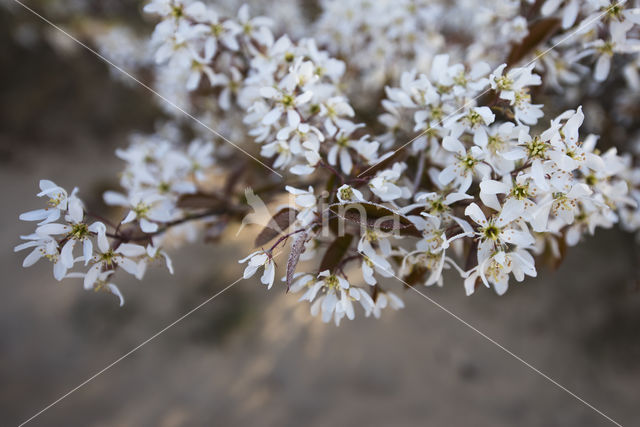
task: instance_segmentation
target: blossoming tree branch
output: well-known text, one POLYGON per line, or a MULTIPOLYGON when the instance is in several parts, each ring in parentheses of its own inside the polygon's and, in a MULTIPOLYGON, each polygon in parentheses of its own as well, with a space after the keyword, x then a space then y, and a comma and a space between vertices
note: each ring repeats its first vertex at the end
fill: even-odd
MULTIPOLYGON (((158 21, 149 42, 127 56, 133 68, 150 72, 149 84, 183 111, 166 106, 169 119, 154 135, 134 135, 128 147, 115 151, 126 166, 119 176, 121 188, 103 193, 105 204, 121 207, 123 215, 115 220, 85 209, 79 189, 67 190, 46 179, 39 183, 44 208, 22 214, 19 219, 35 222, 35 230, 15 250, 30 250, 23 263, 26 268, 41 259, 52 263, 55 280, 80 279, 86 289, 103 289, 125 299, 114 282, 120 273, 142 279, 148 266, 158 260, 173 272, 167 250, 195 240, 215 240, 230 223, 263 223, 263 229, 254 226, 257 247, 243 260, 245 278, 258 274, 266 287, 278 286, 310 304, 311 313, 337 324, 361 308, 365 315, 379 317, 383 308, 402 308, 401 287, 442 285, 445 269, 458 274, 467 296, 483 285, 503 295, 511 282, 538 275, 536 265, 546 258, 561 259, 566 247, 578 244, 585 235, 620 224, 631 232, 639 227, 640 172, 632 155, 617 152, 623 141, 605 141, 609 149, 600 150, 598 136, 580 131, 586 119, 580 104, 557 114, 546 100, 622 78, 627 91, 639 91, 640 10, 630 1, 578 0, 480 1, 398 0, 392 1, 324 0, 311 25, 277 22, 265 17, 251 17, 248 5, 228 15, 201 1, 153 0, 143 10, 158 21), (282 252, 286 275, 276 280, 276 255, 282 252), (241 151, 202 128, 203 123, 228 137, 241 151), (184 118, 185 110, 201 123, 184 118), (281 204, 285 193, 291 202, 281 204)), ((102 39, 95 41, 108 55, 118 48, 102 39)))

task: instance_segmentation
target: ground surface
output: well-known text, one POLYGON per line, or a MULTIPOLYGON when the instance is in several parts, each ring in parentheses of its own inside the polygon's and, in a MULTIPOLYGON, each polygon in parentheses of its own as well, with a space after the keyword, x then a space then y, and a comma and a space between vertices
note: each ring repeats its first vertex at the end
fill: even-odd
MULTIPOLYGON (((405 293, 406 309, 396 313, 386 312, 380 321, 361 318, 337 328, 309 317, 306 306, 279 291, 267 291, 254 280, 243 281, 34 420, 33 426, 156 426, 213 425, 289 426, 364 425, 585 426, 609 424, 604 418, 415 293, 405 293)), ((23 255, 11 252, 20 234, 30 231, 30 225, 17 223, 17 214, 38 206, 34 196, 38 178, 46 177, 68 187, 78 184, 86 195, 113 184, 119 165, 112 147, 125 144, 124 134, 133 129, 150 129, 154 112, 146 94, 106 83, 107 72, 94 58, 81 54, 68 61, 41 47, 36 56, 3 41, 0 134, 0 242, 0 425, 20 423, 236 279, 242 271, 235 261, 244 250, 240 242, 221 246, 194 245, 173 257, 177 272, 173 277, 158 267, 142 282, 120 281, 128 303, 120 310, 109 295, 83 292, 80 282, 55 282, 45 262, 25 271, 20 265, 23 255)), ((640 424, 640 292, 633 283, 638 263, 632 238, 618 231, 602 232, 573 251, 557 272, 543 271, 539 279, 513 286, 503 298, 484 290, 470 298, 465 297, 460 279, 451 278, 443 289, 424 289, 428 295, 625 426, 640 424)))

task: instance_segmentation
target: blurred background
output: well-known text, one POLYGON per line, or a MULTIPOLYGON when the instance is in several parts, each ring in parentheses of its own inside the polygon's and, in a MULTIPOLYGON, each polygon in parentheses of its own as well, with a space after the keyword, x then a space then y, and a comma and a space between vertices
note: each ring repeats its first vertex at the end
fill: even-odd
MULTIPOLYGON (((404 292, 405 310, 384 312, 381 321, 360 317, 336 327, 309 316, 307 304, 296 304, 296 297, 274 290, 268 292, 256 279, 244 280, 32 421, 33 426, 153 426, 238 425, 261 426, 389 425, 562 426, 608 425, 605 419, 415 293, 404 292)), ((246 253, 251 232, 234 241, 231 229, 218 245, 193 245, 173 254, 175 276, 157 267, 141 282, 118 277, 127 304, 121 309, 110 295, 83 291, 79 281, 55 282, 47 262, 22 270, 23 253, 15 254, 12 249, 32 226, 17 220, 19 213, 38 207, 37 180, 46 177, 67 188, 78 185, 87 204, 103 210, 98 196, 104 189, 117 187, 117 173, 122 166, 113 151, 126 145, 130 132, 151 132, 162 113, 146 91, 114 81, 106 65, 19 7, 0 8, 0 192, 3 196, 0 225, 2 286, 0 300, 0 424, 16 426, 242 275, 237 259, 246 253)), ((538 279, 511 286, 504 297, 482 288, 472 297, 465 297, 460 279, 451 276, 443 288, 426 288, 422 291, 620 423, 637 426, 640 421, 640 289, 637 284, 638 249, 633 236, 614 230, 603 231, 572 250, 557 271, 543 270, 538 279)), ((124 2, 108 1, 85 13, 135 22, 142 27, 137 8, 124 2)), ((71 20, 74 2, 59 3, 63 9, 45 9, 55 18, 71 20)))

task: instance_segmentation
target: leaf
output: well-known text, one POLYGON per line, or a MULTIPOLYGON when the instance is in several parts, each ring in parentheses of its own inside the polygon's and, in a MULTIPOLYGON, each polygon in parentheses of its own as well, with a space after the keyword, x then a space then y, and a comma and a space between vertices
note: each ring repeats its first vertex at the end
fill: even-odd
POLYGON ((336 237, 336 238, 328 247, 324 255, 319 268, 320 272, 327 270, 333 271, 344 257, 350 246, 354 236, 351 234, 345 234, 345 235, 336 237))
POLYGON ((378 229, 387 232, 398 232, 402 235, 418 237, 422 237, 422 234, 406 216, 392 210, 386 206, 370 202, 348 202, 334 204, 330 206, 330 210, 339 217, 345 220, 363 225, 369 228, 378 229))
POLYGON ((295 219, 297 212, 295 209, 287 207, 282 209, 273 216, 266 227, 260 232, 255 241, 255 246, 262 246, 283 233, 289 226, 292 219, 295 219))
POLYGON ((529 26, 529 34, 523 39, 521 43, 514 45, 507 59, 507 63, 508 67, 511 67, 520 61, 535 49, 538 45, 542 43, 552 35, 558 27, 561 21, 557 18, 550 17, 536 21, 529 26))
POLYGON ((300 256, 305 250, 304 244, 307 238, 307 234, 305 230, 301 232, 296 234, 293 241, 287 264, 286 276, 287 290, 288 291, 291 285, 296 267, 299 261, 300 256))
POLYGON ((193 194, 185 194, 180 197, 175 205, 180 208, 195 209, 206 209, 218 207, 222 205, 223 203, 217 196, 209 194, 199 193, 193 194))

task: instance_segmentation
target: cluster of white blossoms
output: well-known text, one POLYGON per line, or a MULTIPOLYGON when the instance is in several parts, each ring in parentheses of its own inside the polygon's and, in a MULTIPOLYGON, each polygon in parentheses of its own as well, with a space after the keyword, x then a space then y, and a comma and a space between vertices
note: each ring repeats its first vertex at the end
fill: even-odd
POLYGON ((149 240, 146 246, 127 242, 117 234, 110 233, 103 221, 91 221, 92 215, 86 212, 83 202, 78 198, 76 189, 70 194, 63 188, 48 180, 41 180, 39 197, 48 198, 47 207, 27 212, 21 215, 20 219, 26 221, 39 221, 33 234, 21 236, 25 242, 15 247, 15 251, 32 249, 23 262, 24 267, 31 266, 44 257, 53 264, 53 274, 58 281, 68 278, 82 278, 85 290, 105 290, 118 296, 121 306, 125 301, 117 286, 108 280, 118 267, 139 279, 143 278, 148 264, 161 254, 165 257, 169 270, 172 271, 170 259, 149 240), (70 271, 78 266, 86 271, 70 271))
POLYGON ((210 239, 234 219, 250 224, 247 202, 255 209, 260 199, 275 206, 287 193, 291 202, 277 207, 256 239, 257 250, 239 262, 245 264, 244 279, 257 274, 269 290, 276 282, 278 253, 288 253, 283 283, 326 322, 353 319, 359 305, 366 316, 379 317, 384 308, 400 309, 405 305, 390 285, 394 280, 404 287, 443 285, 445 270, 458 274, 468 296, 483 285, 503 295, 511 281, 537 275, 536 261, 547 255, 561 257, 561 248, 577 244, 585 236, 618 223, 630 231, 640 229, 640 172, 631 156, 597 148, 598 137, 580 129, 590 118, 577 103, 565 112, 548 103, 548 95, 587 80, 597 85, 613 72, 633 83, 637 60, 640 9, 627 2, 591 0, 412 1, 322 0, 322 11, 313 25, 278 22, 277 17, 253 17, 246 5, 230 16, 201 1, 153 0, 144 9, 160 20, 151 37, 149 54, 154 58, 154 85, 163 95, 242 146, 243 153, 223 141, 209 141, 194 124, 196 139, 187 144, 177 128, 191 125, 183 122, 150 136, 135 136, 128 148, 116 151, 127 165, 120 179, 123 192, 105 192, 105 203, 123 208, 122 219, 113 225, 104 220, 90 223, 77 197, 44 180, 41 195, 49 195, 51 208, 22 215, 22 219, 42 222, 18 249, 35 247, 25 266, 44 256, 53 262, 56 279, 79 276, 69 271, 76 263, 86 265, 85 287, 119 291, 108 281, 118 267, 140 278, 151 260, 168 257, 162 250, 198 238, 210 239), (74 244, 81 239, 84 253, 74 259, 74 244), (620 72, 609 66, 613 55, 623 66, 620 72), (268 169, 244 156, 248 153, 262 159, 268 169), (587 57, 595 62, 593 76, 588 73, 587 57), (312 37, 288 36, 284 30, 312 37), (284 175, 280 182, 270 168, 284 175), (256 189, 243 192, 239 184, 256 189))
POLYGON ((630 83, 637 82, 640 34, 633 26, 640 22, 640 11, 633 0, 521 0, 393 0, 372 1, 368 0, 323 0, 323 13, 316 24, 315 35, 333 54, 350 59, 349 66, 357 68, 366 86, 381 86, 390 79, 396 79, 405 71, 412 68, 427 69, 435 55, 445 49, 452 57, 495 62, 505 60, 504 52, 510 45, 523 42, 529 35, 543 40, 534 53, 542 59, 536 66, 548 73, 549 84, 561 89, 562 85, 578 83, 580 74, 587 72, 585 65, 593 65, 595 80, 602 81, 607 78, 613 56, 624 54, 635 57, 624 68, 630 83), (557 30, 552 37, 544 37, 544 30, 557 30), (534 15, 540 15, 540 21, 530 19, 534 15))

